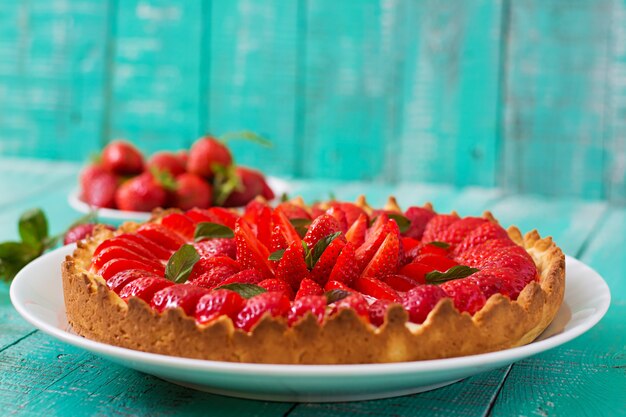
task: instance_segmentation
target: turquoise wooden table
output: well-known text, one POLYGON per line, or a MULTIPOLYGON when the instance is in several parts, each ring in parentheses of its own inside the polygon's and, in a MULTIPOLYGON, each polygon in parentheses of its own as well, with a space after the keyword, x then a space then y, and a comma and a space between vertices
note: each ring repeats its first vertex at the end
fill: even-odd
MULTIPOLYGON (((609 284, 613 298, 610 310, 599 324, 583 336, 563 346, 505 367, 478 375, 440 389, 415 395, 376 401, 326 404, 271 403, 230 398, 195 391, 168 383, 151 376, 118 366, 76 348, 63 344, 36 330, 19 316, 10 303, 7 283, 0 286, 0 414, 29 416, 132 415, 168 416, 195 413, 204 415, 305 416, 321 415, 448 416, 522 415, 527 416, 617 416, 626 414, 626 284, 623 274, 626 269, 626 208, 613 206, 603 202, 504 194, 493 188, 456 188, 444 186, 299 180, 294 182, 295 191, 308 199, 326 198, 330 190, 340 199, 351 199, 365 190, 373 204, 381 204, 388 194, 398 195, 402 204, 432 202, 439 211, 459 210, 464 215, 478 214, 489 207, 504 224, 516 224, 525 230, 536 227, 544 234, 552 235, 568 254, 580 259, 597 270, 609 284)), ((50 217, 52 232, 60 232, 77 217, 66 202, 67 194, 74 186, 78 164, 5 158, 0 160, 0 241, 17 238, 16 221, 23 210, 33 207, 42 207, 50 217)))

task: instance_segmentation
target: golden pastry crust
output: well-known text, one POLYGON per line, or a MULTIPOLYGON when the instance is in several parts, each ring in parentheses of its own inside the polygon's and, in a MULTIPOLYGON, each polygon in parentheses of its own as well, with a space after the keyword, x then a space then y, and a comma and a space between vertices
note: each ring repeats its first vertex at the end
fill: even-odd
MULTIPOLYGON (((540 279, 527 285, 514 302, 500 294, 493 295, 481 310, 472 316, 456 310, 450 298, 441 300, 422 325, 409 323, 406 311, 399 305, 391 305, 384 325, 377 328, 360 319, 352 310, 342 310, 321 325, 310 315, 291 327, 281 318, 264 317, 249 333, 235 328, 226 315, 206 325, 200 325, 178 308, 158 313, 141 299, 131 298, 126 302, 108 288, 103 278, 89 271, 93 251, 100 242, 113 236, 113 232, 99 228, 91 239, 79 243, 77 250, 62 263, 63 286, 67 317, 75 332, 89 339, 131 349, 174 356, 222 361, 287 364, 344 364, 397 362, 444 358, 484 353, 523 345, 532 341, 549 325, 562 303, 565 284, 565 256, 550 237, 542 239, 535 230, 523 236, 517 227, 510 227, 507 232, 515 243, 525 248, 537 265, 540 279)), ((126 223, 119 230, 128 232, 137 228, 136 223, 126 223)), ((495 221, 489 212, 484 214, 487 219, 495 221)))

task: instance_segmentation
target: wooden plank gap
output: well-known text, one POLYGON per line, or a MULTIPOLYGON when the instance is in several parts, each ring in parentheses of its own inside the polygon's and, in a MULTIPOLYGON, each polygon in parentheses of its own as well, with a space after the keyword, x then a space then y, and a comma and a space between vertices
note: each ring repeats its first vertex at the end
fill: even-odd
POLYGON ((25 335, 21 337, 20 337, 12 342, 1 348, 0 349, 0 353, 1 353, 10 348, 16 345, 34 334, 38 332, 38 331, 39 330, 35 329, 25 335))
POLYGON ((512 368, 513 368, 514 364, 510 364, 512 365, 508 365, 508 368, 506 372, 502 378, 489 402, 487 409, 483 415, 483 417, 487 417, 491 415, 492 411, 493 408, 506 380, 510 373, 512 368))
POLYGON ((115 62, 116 40, 118 11, 119 5, 118 0, 108 0, 107 12, 108 23, 107 25, 105 51, 105 64, 103 88, 103 111, 101 131, 100 144, 102 148, 108 143, 111 138, 112 114, 113 101, 112 97, 114 76, 115 72, 115 62))
POLYGON ((283 417, 286 417, 290 415, 298 405, 298 403, 293 403, 289 409, 283 414, 283 417))
POLYGON ((496 166, 493 173, 495 177, 493 183, 499 187, 506 187, 504 144, 506 132, 506 112, 507 90, 507 60, 510 38, 510 25, 511 15, 510 0, 502 0, 500 28, 499 63, 498 86, 498 101, 496 107, 496 129, 495 148, 496 166))
POLYGON ((59 187, 65 185, 70 181, 75 181, 76 175, 74 172, 73 174, 65 176, 49 183, 46 183, 38 187, 32 187, 29 193, 25 194, 19 198, 15 200, 11 201, 7 203, 0 203, 0 209, 5 209, 12 206, 20 204, 30 199, 34 196, 40 195, 45 191, 59 187))
POLYGON ((305 170, 306 147, 305 142, 306 114, 306 83, 307 35, 308 26, 307 21, 308 0, 298 0, 297 5, 297 17, 298 23, 297 40, 295 90, 295 107, 296 119, 294 123, 294 140, 296 144, 295 149, 295 163, 293 176, 300 179, 306 175, 305 170))

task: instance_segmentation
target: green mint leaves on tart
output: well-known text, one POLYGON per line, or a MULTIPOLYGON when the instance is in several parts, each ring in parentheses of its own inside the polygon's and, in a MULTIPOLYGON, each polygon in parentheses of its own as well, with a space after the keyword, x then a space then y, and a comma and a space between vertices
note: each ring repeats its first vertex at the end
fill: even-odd
POLYGON ((233 291, 238 293, 242 297, 248 299, 260 294, 267 292, 266 289, 254 284, 242 283, 233 283, 220 286, 215 288, 215 290, 222 289, 233 291))
POLYGON ((428 242, 427 245, 432 245, 440 248, 447 249, 450 247, 450 244, 445 242, 437 241, 431 241, 433 242, 428 242))
POLYGON ((197 224, 194 234, 194 241, 196 242, 207 239, 216 238, 233 238, 234 234, 233 230, 228 227, 221 224, 209 222, 201 222, 197 224))
POLYGON ((327 300, 327 304, 331 304, 339 301, 345 298, 351 294, 350 292, 344 290, 338 289, 334 289, 326 292, 324 294, 327 300))
POLYGON ((431 284, 440 284, 448 281, 453 280, 464 278, 469 276, 474 273, 479 271, 479 269, 463 265, 457 265, 450 268, 445 272, 433 271, 426 274, 425 279, 426 283, 431 284))
POLYGON ((166 278, 176 283, 182 283, 186 282, 194 266, 200 259, 200 257, 196 250, 192 245, 184 244, 170 257, 166 266, 165 273, 166 278))

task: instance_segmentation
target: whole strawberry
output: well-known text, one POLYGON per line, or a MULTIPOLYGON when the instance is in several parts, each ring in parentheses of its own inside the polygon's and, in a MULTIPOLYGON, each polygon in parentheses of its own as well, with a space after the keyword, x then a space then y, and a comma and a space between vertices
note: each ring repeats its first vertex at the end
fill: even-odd
POLYGON ((98 207, 111 208, 115 207, 115 194, 118 187, 118 179, 116 175, 108 171, 101 165, 88 165, 81 173, 80 178, 80 199, 90 205, 98 207))
POLYGON ((167 198, 167 193, 163 186, 156 181, 152 174, 148 173, 144 173, 127 181, 120 186, 115 195, 115 201, 119 210, 136 211, 150 211, 158 207, 164 206, 167 198))
POLYGON ((172 206, 184 210, 188 210, 194 208, 207 208, 211 206, 213 189, 211 185, 198 175, 187 173, 183 173, 176 178, 176 188, 171 197, 172 206))
POLYGON ((147 166, 148 169, 168 172, 171 176, 176 177, 184 173, 186 169, 185 161, 181 157, 180 155, 170 152, 162 151, 152 155, 148 161, 147 166))
POLYGON ((187 171, 194 174, 207 178, 212 178, 214 175, 214 165, 228 166, 232 164, 232 156, 228 148, 222 143, 212 136, 205 136, 194 143, 189 153, 187 164, 187 171))
POLYGON ((225 201, 223 205, 225 207, 236 207, 243 206, 259 195, 268 195, 267 188, 263 174, 255 170, 241 166, 237 166, 235 172, 239 179, 240 188, 232 192, 225 201))
POLYGON ((102 163, 104 167, 111 172, 122 175, 135 175, 139 174, 143 171, 144 163, 142 154, 131 143, 121 140, 116 140, 109 143, 102 151, 102 163))
MULTIPOLYGON (((96 225, 97 224, 91 223, 86 223, 77 225, 69 229, 66 233, 64 237, 64 243, 65 245, 76 242, 85 238, 89 235, 91 235, 96 225)), ((115 230, 112 226, 108 225, 102 225, 110 230, 115 230)))

